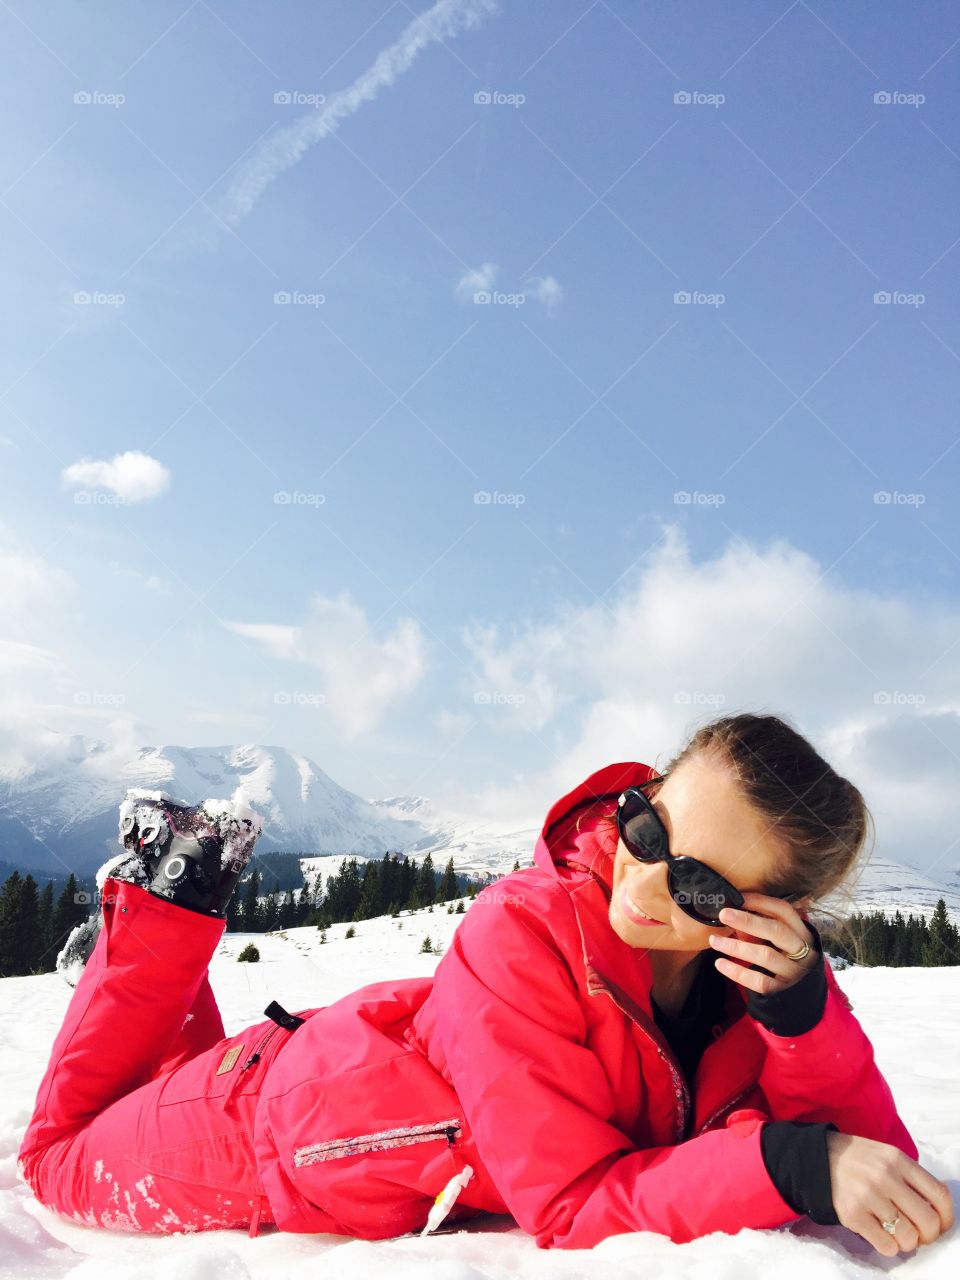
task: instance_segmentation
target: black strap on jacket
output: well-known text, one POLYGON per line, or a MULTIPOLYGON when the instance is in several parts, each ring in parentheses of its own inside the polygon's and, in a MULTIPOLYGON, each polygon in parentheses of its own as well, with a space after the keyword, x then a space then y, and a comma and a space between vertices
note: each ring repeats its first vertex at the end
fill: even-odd
POLYGON ((289 1013, 274 999, 263 1012, 280 1026, 292 1032, 302 1025, 305 1019, 289 1013))

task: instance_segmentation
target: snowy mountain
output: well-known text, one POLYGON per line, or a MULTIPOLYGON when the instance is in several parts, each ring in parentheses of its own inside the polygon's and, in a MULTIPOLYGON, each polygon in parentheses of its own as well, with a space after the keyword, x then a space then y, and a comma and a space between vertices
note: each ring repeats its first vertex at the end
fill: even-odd
MULTIPOLYGON (((509 829, 444 813, 425 795, 364 798, 341 787, 311 759, 277 746, 251 744, 197 748, 172 745, 144 747, 119 767, 110 760, 102 743, 77 736, 60 739, 41 761, 0 768, 0 860, 40 872, 91 874, 115 848, 117 806, 127 787, 139 786, 166 791, 192 804, 206 797, 242 798, 265 816, 258 852, 285 851, 324 859, 323 878, 335 873, 345 856, 376 858, 390 850, 421 860, 429 852, 438 871, 452 856, 457 872, 496 876, 531 863, 540 827, 509 829)), ((941 895, 953 920, 960 925, 960 873, 945 871, 943 881, 875 854, 854 893, 855 910, 930 914, 941 895)), ((846 906, 842 898, 825 903, 837 911, 846 906)))
MULTIPOLYGON (((940 896, 944 898, 948 914, 954 923, 960 925, 960 883, 952 887, 947 877, 941 882, 910 866, 881 857, 874 854, 853 891, 854 909, 867 913, 882 910, 889 918, 899 909, 905 919, 909 913, 930 917, 940 896)), ((826 899, 826 905, 835 909, 833 899, 826 899)))
POLYGON ((120 767, 107 765, 101 744, 77 736, 61 743, 54 767, 41 762, 0 772, 0 859, 40 871, 90 873, 116 848, 117 805, 129 786, 161 790, 192 804, 206 797, 243 799, 265 816, 258 852, 301 851, 316 854, 353 854, 370 857, 432 843, 434 835, 412 812, 426 804, 397 799, 376 804, 341 787, 310 759, 276 746, 254 745, 194 748, 172 745, 144 747, 120 767))

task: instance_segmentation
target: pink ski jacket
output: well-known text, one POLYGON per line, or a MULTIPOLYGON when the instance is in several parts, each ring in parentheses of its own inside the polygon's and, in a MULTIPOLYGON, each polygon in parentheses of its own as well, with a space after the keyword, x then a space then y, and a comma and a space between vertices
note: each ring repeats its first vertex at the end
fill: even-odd
POLYGON ((833 1121, 841 1131, 893 1144, 915 1160, 918 1154, 863 1031, 826 960, 828 995, 821 1021, 802 1036, 780 1037, 747 1014, 745 989, 731 980, 724 1008, 690 1086, 651 1012, 649 959, 620 939, 608 922, 612 857, 592 829, 599 814, 611 812, 622 789, 656 774, 645 764, 626 762, 601 767, 551 807, 536 845, 534 864, 484 887, 465 915, 432 977, 379 981, 312 1013, 274 1056, 257 1085, 253 1148, 265 1192, 279 1229, 380 1239, 420 1230, 443 1189, 444 1228, 482 1212, 510 1215, 541 1247, 584 1248, 620 1232, 653 1231, 680 1243, 716 1231, 777 1227, 802 1217, 781 1198, 764 1166, 760 1138, 765 1120, 833 1121))

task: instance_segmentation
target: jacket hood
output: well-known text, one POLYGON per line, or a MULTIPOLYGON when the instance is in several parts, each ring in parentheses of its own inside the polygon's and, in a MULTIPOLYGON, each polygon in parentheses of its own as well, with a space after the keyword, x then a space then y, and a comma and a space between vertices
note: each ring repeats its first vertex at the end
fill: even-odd
MULTIPOLYGON (((631 761, 609 764, 593 772, 550 807, 535 847, 534 864, 564 886, 573 904, 581 934, 589 990, 617 987, 629 995, 652 1021, 654 1014, 649 994, 654 975, 646 950, 628 945, 614 930, 609 920, 613 858, 617 842, 611 831, 595 831, 598 815, 613 812, 622 789, 660 776, 657 770, 644 763, 631 761)), ((725 1023, 735 1022, 744 1012, 748 995, 742 984, 731 982, 727 994, 725 1023)))

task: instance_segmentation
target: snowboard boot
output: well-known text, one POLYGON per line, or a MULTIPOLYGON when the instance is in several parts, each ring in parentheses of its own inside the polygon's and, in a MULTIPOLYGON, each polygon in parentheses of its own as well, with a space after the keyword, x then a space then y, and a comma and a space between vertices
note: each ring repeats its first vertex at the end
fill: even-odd
POLYGON ((262 818, 241 802, 208 799, 195 807, 185 806, 158 792, 130 789, 120 807, 118 839, 139 864, 148 881, 147 890, 193 912, 225 918, 229 901, 262 831, 262 818))
POLYGON ((164 792, 129 789, 119 808, 118 840, 124 851, 108 859, 95 874, 99 901, 91 917, 74 926, 56 960, 56 971, 74 988, 95 946, 103 922, 99 900, 107 877, 128 881, 188 909, 222 918, 237 882, 245 868, 263 826, 260 817, 241 803, 208 800, 198 807, 188 807, 164 792))
MULTIPOLYGON (((96 873, 96 901, 89 918, 75 925, 56 958, 56 970, 70 987, 75 987, 94 948, 102 925, 101 901, 104 883, 107 876, 137 884, 146 890, 150 886, 150 875, 146 860, 127 849, 119 854, 114 854, 103 863, 96 873)), ((172 797, 154 791, 153 796, 176 803, 172 797)), ((120 833, 117 840, 123 845, 123 837, 120 833)))

